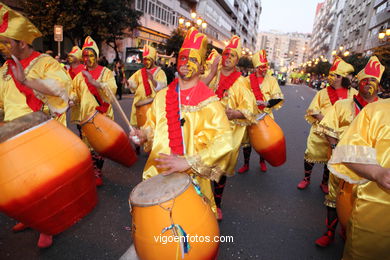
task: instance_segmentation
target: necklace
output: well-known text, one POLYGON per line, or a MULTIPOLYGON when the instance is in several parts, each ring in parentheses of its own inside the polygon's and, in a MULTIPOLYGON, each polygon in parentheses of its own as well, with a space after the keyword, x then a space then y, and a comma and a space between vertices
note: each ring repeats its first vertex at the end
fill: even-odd
POLYGON ((191 91, 187 94, 185 94, 183 93, 185 97, 185 100, 188 101, 190 100, 196 89, 196 86, 192 87, 191 91))

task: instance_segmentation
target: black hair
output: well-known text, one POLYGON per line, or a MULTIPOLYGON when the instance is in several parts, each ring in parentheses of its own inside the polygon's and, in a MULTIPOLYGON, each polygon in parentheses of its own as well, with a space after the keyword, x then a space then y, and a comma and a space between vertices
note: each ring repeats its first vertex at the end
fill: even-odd
POLYGON ((349 78, 343 77, 342 76, 341 86, 345 88, 349 88, 351 84, 351 82, 349 78))

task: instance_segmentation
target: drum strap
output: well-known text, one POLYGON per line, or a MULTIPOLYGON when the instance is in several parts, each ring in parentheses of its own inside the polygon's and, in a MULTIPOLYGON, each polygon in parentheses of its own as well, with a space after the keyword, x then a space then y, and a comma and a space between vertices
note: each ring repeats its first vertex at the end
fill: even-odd
MULTIPOLYGON (((257 78, 255 73, 252 73, 249 77, 252 91, 254 94, 257 101, 265 101, 264 98, 264 96, 259 85, 263 83, 264 78, 257 78)), ((262 105, 258 105, 258 108, 263 111, 266 106, 262 105)))
MULTIPOLYGON (((22 84, 20 81, 16 80, 14 75, 10 66, 16 66, 15 62, 12 60, 7 60, 7 64, 9 68, 8 70, 8 74, 12 77, 16 87, 26 98, 26 102, 29 107, 35 112, 39 111, 41 110, 43 106, 43 102, 35 96, 35 95, 32 89, 22 84)), ((24 69, 30 65, 32 61, 39 57, 41 53, 34 51, 28 58, 21 60, 20 61, 24 69)))
POLYGON ((143 82, 144 89, 145 91, 145 95, 148 96, 152 94, 151 86, 150 85, 147 74, 147 70, 146 68, 142 68, 141 70, 141 74, 143 82))
MULTIPOLYGON (((106 113, 110 105, 109 103, 104 102, 99 93, 99 92, 95 86, 90 83, 85 75, 83 73, 83 76, 90 92, 95 98, 95 99, 99 105, 95 109, 102 113, 106 113)), ((98 80, 101 75, 103 71, 104 67, 100 66, 97 67, 97 68, 89 72, 92 76, 94 80, 98 80)))
POLYGON ((332 105, 334 105, 337 100, 343 99, 342 95, 344 91, 347 92, 347 97, 348 95, 348 89, 342 88, 344 89, 339 89, 342 91, 338 92, 337 90, 330 86, 328 86, 327 89, 328 96, 332 105))
MULTIPOLYGON (((355 104, 355 115, 359 115, 357 114, 369 103, 363 99, 360 94, 356 94, 358 95, 354 95, 353 99, 355 104)), ((377 101, 379 99, 377 98, 373 101, 377 101)))

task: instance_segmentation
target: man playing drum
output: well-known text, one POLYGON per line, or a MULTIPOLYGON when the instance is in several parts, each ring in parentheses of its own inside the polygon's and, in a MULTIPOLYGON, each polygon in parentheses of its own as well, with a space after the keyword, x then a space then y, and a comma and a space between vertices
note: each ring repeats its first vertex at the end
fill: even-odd
MULTIPOLYGON (((352 121, 367 104, 377 101, 378 99, 377 93, 379 88, 379 83, 384 70, 384 68, 380 63, 376 56, 372 56, 364 69, 357 74, 359 91, 358 95, 354 95, 353 99, 338 100, 321 121, 318 126, 317 132, 325 135, 332 149, 334 149, 346 130, 352 122, 352 121)), ((336 210, 336 197, 338 193, 339 182, 339 178, 332 174, 330 174, 329 183, 329 193, 325 197, 325 204, 327 208, 327 215, 326 222, 327 230, 325 234, 315 241, 316 245, 323 247, 327 247, 333 242, 336 228, 338 223, 338 216, 336 210)))
MULTIPOLYGON (((79 124, 95 113, 96 111, 107 116, 108 118, 113 119, 114 116, 111 104, 111 96, 109 92, 110 91, 115 95, 117 87, 113 72, 105 67, 98 65, 99 50, 94 40, 89 35, 85 40, 82 50, 82 56, 86 70, 76 75, 72 82, 72 98, 71 98, 75 105, 72 109, 72 123, 79 124)), ((90 148, 94 164, 96 179, 96 185, 99 186, 103 185, 102 173, 101 172, 103 167, 104 159, 90 148)), ((84 135, 82 133, 84 142, 88 143, 84 135)))
MULTIPOLYGON (((237 36, 233 36, 224 50, 222 54, 222 67, 216 74, 210 84, 210 86, 215 92, 218 97, 225 108, 227 117, 230 121, 230 125, 233 132, 233 151, 229 166, 226 172, 229 176, 234 174, 234 170, 237 162, 240 147, 246 132, 247 125, 256 124, 255 115, 259 113, 254 96, 249 90, 248 81, 242 76, 240 71, 235 70, 242 53, 240 38, 237 36)), ((224 174, 219 183, 214 183, 214 191, 218 212, 218 220, 222 219, 221 201, 226 181, 226 177, 224 174)))
POLYGON ((304 189, 309 186, 310 182, 311 173, 315 163, 323 163, 324 164, 323 178, 320 187, 324 193, 328 193, 328 187, 329 171, 326 165, 328 158, 328 150, 329 146, 326 139, 315 132, 318 124, 335 103, 337 101, 341 99, 353 98, 353 95, 357 94, 357 90, 350 88, 351 80, 347 77, 355 70, 352 66, 344 61, 340 58, 336 57, 331 68, 330 69, 328 79, 330 86, 317 92, 306 112, 305 118, 312 126, 307 141, 307 147, 304 158, 304 178, 297 186, 298 189, 304 189))
POLYGON ((167 79, 164 71, 160 67, 155 65, 157 54, 156 49, 150 46, 145 45, 143 49, 143 63, 145 67, 135 72, 128 80, 129 85, 130 89, 134 92, 134 98, 130 118, 130 125, 135 126, 142 127, 138 122, 137 124, 136 110, 136 106, 141 105, 147 105, 146 101, 147 102, 151 103, 157 92, 167 86, 167 79))
MULTIPOLYGON (((4 121, 7 122, 36 111, 42 111, 51 116, 66 126, 66 111, 68 107, 68 98, 71 87, 71 80, 60 64, 54 59, 51 56, 34 51, 32 43, 35 39, 42 36, 41 32, 26 18, 0 2, 0 21, 3 21, 0 27, 0 50, 7 60, 0 69, 0 74, 2 78, 0 81, 0 109, 4 109, 4 121)), ((52 236, 41 233, 38 242, 38 247, 42 248, 51 246, 52 242, 52 236)), ((15 231, 20 231, 28 227, 19 222, 13 229, 15 231)))
POLYGON ((139 137, 139 144, 144 144, 145 151, 151 151, 143 173, 143 178, 147 179, 160 173, 169 174, 175 172, 188 173, 198 181, 202 193, 209 199, 212 209, 216 214, 216 209, 210 180, 218 181, 225 171, 229 164, 230 154, 232 150, 232 135, 231 128, 223 107, 214 94, 200 79, 200 68, 204 63, 207 47, 207 39, 205 35, 198 32, 195 28, 191 28, 187 33, 179 53, 177 69, 180 77, 175 79, 168 87, 157 93, 151 107, 147 113, 147 120, 144 126, 139 130, 135 129, 129 135, 139 137))
MULTIPOLYGON (((272 110, 276 110, 281 108, 284 102, 284 97, 276 79, 267 73, 268 69, 268 62, 265 50, 262 50, 252 56, 252 63, 255 68, 255 72, 246 78, 250 81, 249 82, 250 88, 256 99, 256 102, 260 111, 267 113, 273 118, 272 110)), ((249 165, 251 150, 251 145, 247 145, 243 148, 244 160, 244 164, 238 171, 239 173, 243 173, 249 170, 249 165)), ((266 164, 264 158, 260 157, 260 168, 264 173, 267 169, 266 164)))

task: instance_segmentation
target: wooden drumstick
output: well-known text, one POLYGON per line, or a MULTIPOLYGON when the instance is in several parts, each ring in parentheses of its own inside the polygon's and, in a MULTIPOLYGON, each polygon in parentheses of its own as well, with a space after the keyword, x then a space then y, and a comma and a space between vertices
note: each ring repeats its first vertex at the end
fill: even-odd
MULTIPOLYGON (((111 100, 112 100, 114 105, 118 111, 123 120, 125 121, 130 131, 134 131, 134 129, 131 125, 119 102, 116 98, 115 96, 109 87, 107 87, 108 91, 108 92, 110 95, 111 100)), ((139 143, 139 138, 136 136, 131 136, 132 140, 136 143, 139 143)))

